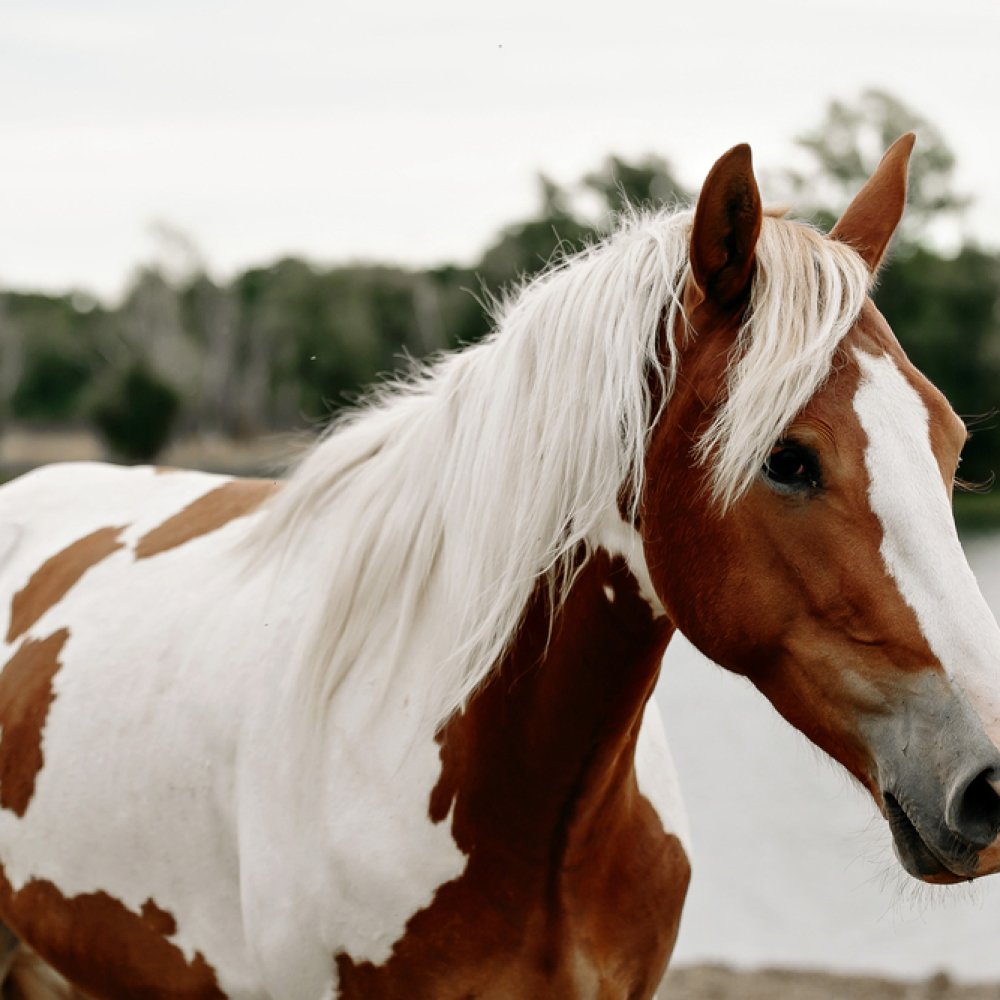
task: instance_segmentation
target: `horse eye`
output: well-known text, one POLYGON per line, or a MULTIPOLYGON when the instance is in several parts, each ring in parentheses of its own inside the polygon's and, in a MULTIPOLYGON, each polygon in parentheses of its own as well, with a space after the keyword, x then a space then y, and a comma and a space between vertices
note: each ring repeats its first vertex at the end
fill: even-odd
POLYGON ((818 458, 811 450, 793 442, 779 442, 772 450, 763 467, 763 474, 770 483, 786 490, 814 489, 820 487, 820 470, 818 458))

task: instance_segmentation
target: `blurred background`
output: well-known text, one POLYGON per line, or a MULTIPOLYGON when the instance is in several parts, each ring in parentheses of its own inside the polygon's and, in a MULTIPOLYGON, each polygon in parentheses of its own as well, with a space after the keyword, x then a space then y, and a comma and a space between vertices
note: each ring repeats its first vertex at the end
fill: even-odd
MULTIPOLYGON (((155 461, 247 473, 270 472, 367 384, 428 354, 474 342, 490 328, 483 304, 559 256, 606 233, 625 204, 672 205, 689 201, 715 158, 738 141, 750 141, 765 198, 827 227, 900 132, 917 131, 908 213, 875 297, 912 359, 943 389, 973 429, 961 474, 974 489, 955 498, 964 538, 989 599, 1000 610, 1000 494, 988 490, 1000 461, 1000 147, 994 123, 999 84, 1000 9, 992 0, 837 2, 542 4, 513 0, 492 11, 440 0, 419 5, 209 0, 135 4, 111 0, 4 0, 0 21, 0 476, 9 477, 42 462, 71 458, 155 461)), ((913 894, 892 860, 886 832, 865 803, 751 692, 678 642, 660 689, 696 837, 696 873, 677 951, 678 962, 819 968, 912 978, 1000 980, 1000 885, 913 894)))

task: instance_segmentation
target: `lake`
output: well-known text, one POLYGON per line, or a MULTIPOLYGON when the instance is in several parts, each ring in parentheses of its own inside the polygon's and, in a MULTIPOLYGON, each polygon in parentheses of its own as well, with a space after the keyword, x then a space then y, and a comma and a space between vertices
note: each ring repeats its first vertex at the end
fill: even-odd
MULTIPOLYGON (((1000 980, 1000 875, 959 887, 925 887, 905 875, 893 855, 888 827, 866 795, 845 774, 788 725, 747 682, 718 668, 678 636, 668 652, 658 692, 691 821, 695 869, 674 962, 717 961, 748 967, 767 965, 810 966, 917 978, 943 969, 960 980, 1000 980)), ((993 611, 1000 611, 1000 539, 1000 535, 971 540, 965 547, 993 611)))

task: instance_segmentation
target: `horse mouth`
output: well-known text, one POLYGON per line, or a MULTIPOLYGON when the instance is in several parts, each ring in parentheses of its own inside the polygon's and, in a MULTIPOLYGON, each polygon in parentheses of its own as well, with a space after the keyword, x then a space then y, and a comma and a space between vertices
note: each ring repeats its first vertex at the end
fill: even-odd
POLYGON ((922 881, 937 884, 950 884, 973 880, 978 855, 966 846, 955 856, 946 858, 922 836, 917 826, 911 819, 899 799, 890 793, 884 791, 883 796, 885 815, 889 825, 898 859, 908 874, 922 881))

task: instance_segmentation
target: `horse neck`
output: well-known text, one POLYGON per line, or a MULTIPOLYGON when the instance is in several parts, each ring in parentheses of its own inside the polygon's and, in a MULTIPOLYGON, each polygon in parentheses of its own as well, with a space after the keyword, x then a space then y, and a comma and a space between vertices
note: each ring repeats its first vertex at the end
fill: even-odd
POLYGON ((501 851, 519 856, 572 854, 573 843, 605 818, 622 795, 632 794, 635 743, 644 708, 656 682, 662 656, 673 629, 666 617, 657 617, 624 559, 598 548, 581 567, 566 600, 554 617, 550 611, 549 588, 541 582, 534 591, 515 639, 497 670, 466 706, 439 734, 443 769, 431 803, 432 816, 440 820, 454 807, 453 827, 461 848, 482 847, 489 837, 501 851))

